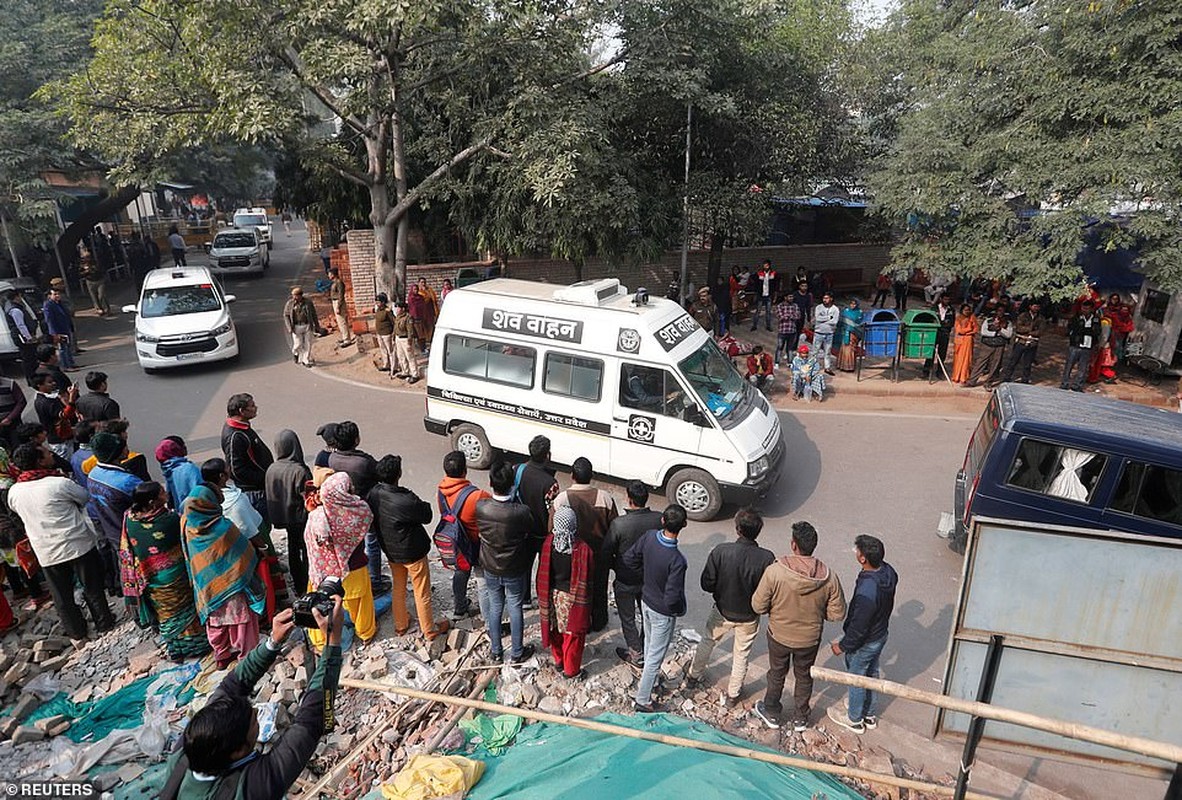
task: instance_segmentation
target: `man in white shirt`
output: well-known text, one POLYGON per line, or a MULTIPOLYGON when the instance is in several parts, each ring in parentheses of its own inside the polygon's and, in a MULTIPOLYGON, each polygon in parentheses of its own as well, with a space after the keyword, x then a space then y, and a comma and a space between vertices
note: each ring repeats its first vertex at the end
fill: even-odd
POLYGON ((21 472, 8 494, 8 506, 22 521, 30 543, 44 572, 65 633, 74 640, 86 639, 87 623, 74 598, 75 577, 82 584, 86 604, 97 632, 102 634, 114 627, 115 621, 105 595, 105 564, 97 546, 97 537, 85 509, 90 496, 85 489, 53 469, 54 455, 46 448, 33 444, 25 444, 16 448, 11 460, 21 472))
POLYGON ((827 293, 822 296, 822 303, 816 306, 813 313, 814 330, 813 349, 823 356, 824 371, 829 375, 835 374, 831 367, 831 354, 834 336, 840 319, 840 311, 834 303, 831 294, 827 293))

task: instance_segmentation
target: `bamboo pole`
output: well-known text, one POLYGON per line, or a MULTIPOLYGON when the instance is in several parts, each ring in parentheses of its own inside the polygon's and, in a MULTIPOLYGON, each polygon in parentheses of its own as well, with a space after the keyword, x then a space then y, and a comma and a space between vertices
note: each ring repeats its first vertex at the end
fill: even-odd
POLYGON ((867 689, 965 714, 1016 725, 1159 759, 1175 764, 1182 763, 1182 747, 1139 737, 1130 736, 1076 723, 1051 719, 1030 713, 948 696, 885 680, 860 676, 813 665, 810 671, 815 679, 867 689))
MULTIPOLYGON (((463 706, 456 706, 449 716, 445 724, 431 738, 425 745, 425 753, 430 754, 438 747, 469 709, 463 706)), ((485 667, 486 671, 481 677, 468 695, 468 699, 476 699, 480 697, 498 673, 496 667, 485 667)))
MULTIPOLYGON (((382 692, 395 692, 411 697, 493 713, 514 715, 526 719, 579 728, 607 734, 689 748, 805 770, 830 774, 874 784, 893 786, 948 796, 953 796, 953 787, 877 773, 861 769, 812 761, 808 759, 729 745, 719 744, 672 736, 574 717, 566 717, 471 699, 438 694, 371 681, 352 679, 340 679, 340 686, 382 692)), ((972 800, 998 800, 999 796, 969 792, 964 796, 972 800)))

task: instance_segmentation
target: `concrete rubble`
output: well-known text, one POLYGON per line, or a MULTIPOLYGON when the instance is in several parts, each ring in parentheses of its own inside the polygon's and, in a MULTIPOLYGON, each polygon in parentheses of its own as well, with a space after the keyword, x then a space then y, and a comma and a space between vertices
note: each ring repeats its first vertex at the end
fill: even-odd
MULTIPOLYGON (((587 677, 571 681, 554 669, 538 643, 538 614, 527 611, 527 640, 539 645, 539 653, 522 667, 489 670, 487 643, 479 617, 460 621, 445 635, 428 644, 414 624, 409 634, 396 637, 388 614, 382 617, 378 635, 369 643, 356 642, 344 659, 341 677, 403 685, 468 696, 483 678, 494 678, 498 702, 558 715, 592 716, 605 712, 631 713, 638 672, 614 656, 619 637, 616 625, 589 638, 584 658, 587 677)), ((54 739, 69 729, 70 719, 56 715, 30 724, 23 722, 46 698, 46 684, 64 692, 76 703, 100 699, 139 678, 173 666, 155 642, 153 632, 139 629, 125 616, 113 631, 77 645, 64 636, 51 608, 40 611, 0 641, 0 705, 10 712, 0 719, 0 758, 11 778, 49 778, 54 739), (40 695, 24 689, 42 674, 40 695)), ((406 760, 440 738, 446 746, 461 746, 461 733, 447 724, 458 718, 452 708, 370 691, 343 689, 336 695, 336 728, 325 737, 289 797, 313 797, 310 790, 323 780, 328 785, 326 796, 357 797, 397 773, 406 760)), ((734 735, 816 761, 846 765, 951 784, 951 775, 923 776, 884 750, 873 747, 819 715, 812 728, 798 735, 787 726, 778 731, 768 730, 749 711, 758 697, 747 694, 736 708, 723 707, 720 696, 727 669, 714 665, 703 684, 691 687, 685 680, 694 647, 692 630, 676 636, 662 671, 657 698, 668 711, 712 725, 734 735)), ((289 725, 315 662, 304 644, 291 644, 258 686, 257 704, 274 704, 277 732, 289 725)), ((152 761, 144 756, 103 775, 104 786, 135 780, 152 761)), ((922 798, 926 795, 885 786, 849 784, 868 798, 922 798)), ((437 615, 445 613, 450 602, 447 573, 435 566, 437 615)), ((181 708, 170 721, 178 731, 187 709, 181 708)), ((730 650, 724 643, 717 656, 725 662, 730 650)))

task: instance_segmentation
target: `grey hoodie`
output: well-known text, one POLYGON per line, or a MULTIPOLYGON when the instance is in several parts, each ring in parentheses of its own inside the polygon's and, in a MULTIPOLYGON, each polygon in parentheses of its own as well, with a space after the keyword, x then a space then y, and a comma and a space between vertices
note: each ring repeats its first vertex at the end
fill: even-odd
POLYGON ((752 608, 758 614, 768 614, 768 634, 782 645, 797 648, 809 647, 820 644, 824 620, 840 621, 846 613, 846 600, 839 579, 824 563, 814 557, 792 555, 780 557, 765 570, 752 598, 752 608))
POLYGON ((268 512, 272 523, 275 527, 286 528, 306 522, 307 512, 304 505, 303 490, 305 482, 311 479, 311 473, 305 462, 301 444, 297 435, 293 431, 285 429, 279 432, 275 440, 275 450, 276 460, 267 468, 264 481, 268 512))

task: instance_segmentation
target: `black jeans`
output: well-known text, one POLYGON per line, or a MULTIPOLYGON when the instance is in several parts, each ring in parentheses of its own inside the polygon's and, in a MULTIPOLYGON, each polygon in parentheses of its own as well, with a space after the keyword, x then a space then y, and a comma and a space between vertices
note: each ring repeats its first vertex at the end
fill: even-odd
POLYGON ((1003 378, 1005 382, 1011 381, 1018 366, 1021 365, 1021 382, 1030 383, 1032 366, 1037 354, 1038 343, 1025 344, 1014 342, 1003 378))
MULTIPOLYGON (((947 351, 950 338, 948 332, 943 329, 937 331, 934 351, 939 357, 942 363, 947 364, 947 351)), ((934 358, 927 358, 924 363, 922 373, 925 377, 929 375, 934 364, 934 358)))
POLYGON ((591 628, 593 632, 601 631, 607 627, 609 621, 608 596, 608 585, 610 581, 610 569, 606 563, 606 559, 600 558, 597 551, 594 561, 592 580, 592 613, 591 628))
POLYGON ((105 595, 105 564, 100 551, 96 548, 83 555, 65 562, 43 567, 49 587, 65 633, 71 638, 80 639, 87 635, 87 623, 74 598, 75 578, 79 581, 83 588, 85 602, 96 629, 100 633, 113 628, 114 618, 105 595))
POLYGON ((470 576, 470 571, 462 571, 457 569, 453 572, 452 583, 454 606, 454 612, 458 615, 463 615, 468 613, 470 609, 470 603, 467 592, 470 576))
POLYGON ((767 688, 764 701, 764 708, 771 714, 778 717, 783 711, 781 699, 788 668, 792 668, 794 675, 794 708, 793 720, 807 722, 811 709, 811 695, 813 687, 813 679, 809 671, 817 659, 820 642, 809 647, 795 648, 784 645, 776 641, 769 631, 767 636, 769 657, 769 670, 767 674, 767 688))
POLYGON ((290 589, 293 598, 303 595, 308 589, 309 569, 305 534, 306 520, 295 523, 289 523, 286 529, 288 557, 288 563, 291 585, 290 589))
POLYGON ((644 650, 643 643, 643 629, 640 623, 640 614, 639 607, 641 595, 639 591, 635 593, 630 592, 616 584, 615 589, 615 600, 620 619, 621 629, 626 645, 636 659, 642 659, 644 650))

